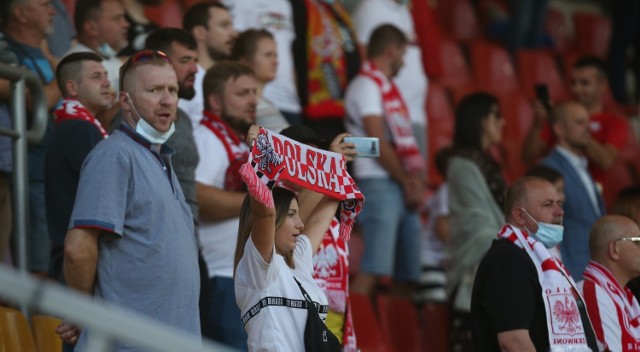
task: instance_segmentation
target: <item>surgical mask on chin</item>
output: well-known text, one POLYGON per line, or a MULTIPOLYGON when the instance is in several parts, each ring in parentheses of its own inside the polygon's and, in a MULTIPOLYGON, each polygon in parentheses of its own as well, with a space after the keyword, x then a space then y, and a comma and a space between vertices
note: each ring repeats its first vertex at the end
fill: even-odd
POLYGON ((143 137, 151 143, 154 144, 164 144, 171 136, 175 131, 175 123, 172 122, 170 129, 166 132, 161 132, 156 129, 146 121, 143 117, 138 111, 131 99, 129 94, 127 93, 130 102, 134 110, 139 117, 139 119, 136 125, 136 133, 143 137))
POLYGON ((100 55, 107 59, 111 59, 117 55, 117 52, 110 46, 106 43, 104 43, 100 46, 99 46, 97 50, 100 55))
MULTIPOLYGON (((526 214, 538 225, 538 230, 534 233, 532 235, 535 239, 539 241, 548 249, 552 248, 557 245, 562 241, 563 237, 563 231, 564 227, 561 225, 538 222, 524 209, 523 209, 526 214)), ((527 229, 530 234, 532 232, 527 229)))

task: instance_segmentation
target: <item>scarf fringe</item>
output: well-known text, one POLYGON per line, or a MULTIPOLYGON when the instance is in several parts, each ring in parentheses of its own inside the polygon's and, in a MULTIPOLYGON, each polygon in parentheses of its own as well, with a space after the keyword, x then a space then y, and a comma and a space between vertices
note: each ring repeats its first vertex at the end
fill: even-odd
POLYGON ((342 239, 346 242, 349 242, 353 226, 353 222, 349 223, 342 221, 340 225, 339 234, 342 239))
POLYGON ((240 175, 247 186, 249 193, 261 203, 269 208, 275 208, 274 203, 273 196, 271 190, 259 179, 249 161, 241 166, 240 171, 240 175))

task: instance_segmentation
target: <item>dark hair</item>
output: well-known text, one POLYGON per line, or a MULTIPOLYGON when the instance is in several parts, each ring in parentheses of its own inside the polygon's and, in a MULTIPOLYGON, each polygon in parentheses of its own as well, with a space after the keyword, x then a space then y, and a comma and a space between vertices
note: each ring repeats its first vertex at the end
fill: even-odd
POLYGON ((239 62, 223 61, 216 64, 206 72, 203 81, 203 96, 205 109, 210 109, 208 101, 208 96, 211 94, 215 94, 221 97, 224 93, 224 84, 230 79, 236 79, 241 76, 248 76, 255 77, 254 71, 248 66, 239 62))
POLYGON ((77 0, 75 4, 74 22, 76 33, 81 33, 84 31, 83 27, 85 22, 90 19, 95 19, 100 14, 101 10, 102 4, 104 0, 77 0))
POLYGON ((587 55, 588 56, 581 56, 574 62, 572 67, 575 69, 595 68, 602 79, 607 77, 608 67, 607 63, 603 60, 595 56, 591 56, 587 55))
POLYGON ((383 53, 388 47, 395 46, 405 46, 408 42, 404 33, 394 25, 388 24, 379 25, 372 33, 367 47, 367 57, 370 58, 375 57, 383 53))
POLYGON ((172 56, 171 47, 172 43, 177 43, 185 47, 190 50, 197 50, 197 45, 195 39, 191 33, 179 28, 161 28, 154 31, 146 38, 145 45, 145 49, 164 52, 172 56))
MULTIPOLYGON (((250 195, 247 195, 244 200, 240 212, 237 242, 234 258, 234 276, 238 264, 244 253, 245 246, 252 231, 253 224, 252 221, 252 215, 250 201, 250 195)), ((297 198, 295 193, 287 189, 275 187, 272 192, 276 212, 275 227, 274 231, 277 231, 284 222, 287 215, 292 200, 297 198)), ((285 261, 290 268, 295 268, 293 257, 293 252, 289 253, 278 253, 284 257, 285 261)))
POLYGON ((482 121, 486 119, 491 112, 493 107, 498 105, 497 99, 493 96, 487 93, 481 92, 477 92, 465 96, 456 108, 455 115, 455 123, 453 141, 453 145, 454 149, 467 149, 482 150, 482 121))
POLYGON ((617 195, 611 210, 611 214, 626 216, 636 221, 637 214, 640 209, 640 186, 630 186, 619 191, 617 195))
POLYGON ((525 176, 535 176, 546 180, 552 183, 554 183, 560 180, 563 180, 563 177, 561 173, 554 169, 545 165, 534 165, 526 172, 525 176))
POLYGON ((438 172, 442 177, 446 177, 446 172, 448 165, 449 160, 453 153, 453 149, 449 146, 440 149, 435 155, 434 159, 436 168, 438 172))
POLYGON ((103 58, 93 52, 76 52, 65 56, 59 63, 56 70, 56 79, 58 87, 65 98, 68 94, 65 87, 67 80, 80 81, 82 74, 82 65, 84 61, 89 61, 102 62, 103 58))
POLYGON ((183 17, 183 29, 191 33, 194 27, 199 26, 203 26, 208 29, 208 23, 210 16, 210 8, 216 8, 228 11, 227 7, 221 3, 217 1, 208 1, 195 4, 188 9, 185 13, 183 17))
POLYGON ((235 60, 243 59, 248 61, 252 59, 257 49, 257 43, 262 39, 270 39, 274 40, 273 35, 268 31, 264 29, 249 29, 239 34, 235 41, 234 45, 231 52, 231 58, 235 60))

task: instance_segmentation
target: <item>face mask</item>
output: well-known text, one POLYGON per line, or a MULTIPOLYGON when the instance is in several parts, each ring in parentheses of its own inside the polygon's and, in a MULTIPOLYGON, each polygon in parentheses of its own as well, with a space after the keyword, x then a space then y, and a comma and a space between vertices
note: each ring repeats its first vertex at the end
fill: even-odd
POLYGON ((170 129, 166 132, 161 132, 157 130, 145 120, 142 116, 138 111, 132 101, 128 92, 127 95, 134 110, 139 117, 136 127, 136 132, 147 140, 153 144, 164 144, 170 137, 175 131, 175 125, 176 124, 172 123, 170 129))
POLYGON ((115 57, 118 53, 106 43, 104 43, 100 46, 99 46, 97 50, 99 54, 108 59, 115 57))
MULTIPOLYGON (((538 230, 532 235, 535 239, 539 241, 548 249, 552 248, 557 245, 562 241, 563 237, 563 229, 564 229, 562 225, 553 224, 538 222, 523 208, 524 212, 538 225, 538 230)), ((528 232, 531 233, 531 231, 527 229, 528 232)))

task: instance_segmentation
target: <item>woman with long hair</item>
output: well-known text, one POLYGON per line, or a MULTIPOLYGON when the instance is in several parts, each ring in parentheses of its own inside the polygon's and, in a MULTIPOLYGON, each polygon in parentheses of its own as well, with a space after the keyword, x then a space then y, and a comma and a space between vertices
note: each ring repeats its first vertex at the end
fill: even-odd
POLYGON ((446 177, 449 189, 450 222, 449 263, 447 270, 447 286, 453 309, 452 350, 467 350, 471 349, 470 314, 471 291, 477 266, 495 238, 504 221, 503 207, 506 188, 500 165, 491 157, 491 148, 500 143, 504 124, 497 99, 487 93, 473 93, 463 98, 456 109, 452 156, 449 161, 446 177))

